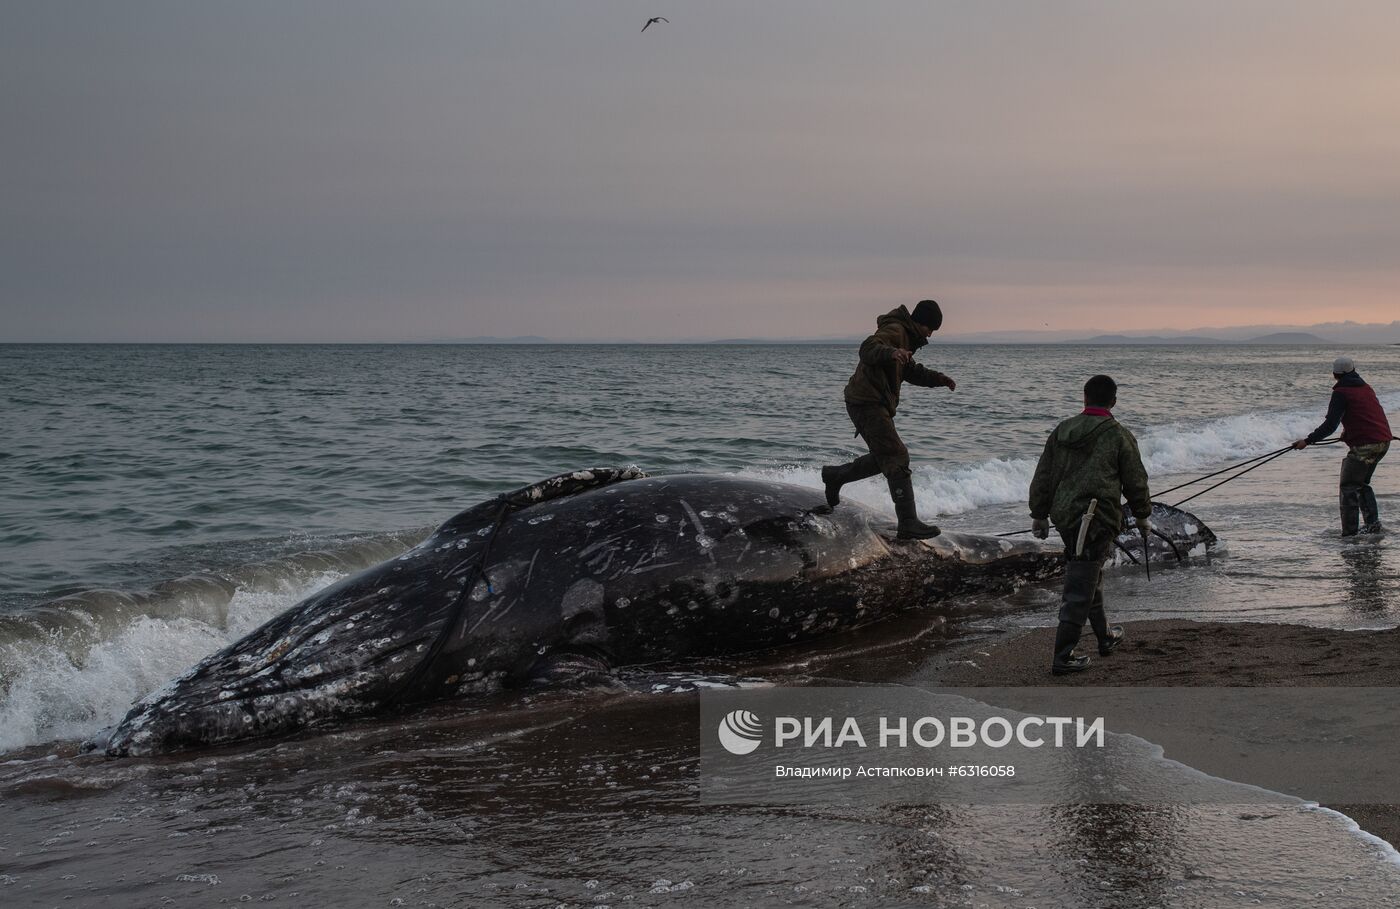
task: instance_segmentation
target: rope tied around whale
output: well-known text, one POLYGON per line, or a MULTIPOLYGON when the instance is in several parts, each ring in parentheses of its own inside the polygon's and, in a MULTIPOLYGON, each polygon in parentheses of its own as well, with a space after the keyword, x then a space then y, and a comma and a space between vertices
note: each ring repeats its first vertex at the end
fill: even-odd
MULTIPOLYGON (((462 586, 449 608, 443 626, 434 639, 425 656, 384 703, 386 707, 401 704, 404 696, 424 679, 438 659, 454 631, 460 624, 476 584, 485 577, 494 542, 509 516, 515 511, 621 482, 648 478, 647 472, 634 465, 620 468, 590 468, 557 475, 488 500, 448 522, 443 529, 452 527, 466 519, 474 520, 490 515, 490 524, 479 555, 471 566, 462 586)), ((488 594, 492 592, 490 578, 486 577, 488 594)))
POLYGON ((385 707, 399 704, 406 693, 423 680, 437 660, 454 630, 458 627, 475 585, 485 572, 495 538, 509 515, 517 506, 511 502, 509 494, 498 497, 495 513, 479 557, 472 566, 458 594, 449 608, 447 617, 441 629, 436 635, 425 656, 408 675, 396 691, 385 700, 385 707))

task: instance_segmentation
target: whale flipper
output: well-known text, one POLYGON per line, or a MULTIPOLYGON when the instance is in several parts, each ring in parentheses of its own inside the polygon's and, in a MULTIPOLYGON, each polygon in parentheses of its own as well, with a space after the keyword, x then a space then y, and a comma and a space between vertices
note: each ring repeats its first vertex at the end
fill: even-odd
POLYGON ((613 670, 608 661, 601 656, 575 652, 556 652, 544 656, 532 666, 528 674, 528 683, 532 685, 554 685, 563 683, 584 684, 614 681, 613 670))

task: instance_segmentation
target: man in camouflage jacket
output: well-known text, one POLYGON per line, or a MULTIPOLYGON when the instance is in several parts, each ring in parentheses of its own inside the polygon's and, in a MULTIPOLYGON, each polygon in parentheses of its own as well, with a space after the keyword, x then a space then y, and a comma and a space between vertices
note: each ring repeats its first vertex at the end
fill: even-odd
POLYGON ((1111 408, 1116 405, 1116 384, 1108 375, 1092 377, 1084 386, 1085 411, 1063 422, 1050 434, 1031 483, 1029 501, 1035 536, 1046 539, 1052 521, 1065 543, 1067 569, 1051 671, 1058 676, 1087 668, 1090 658, 1074 654, 1086 620, 1092 625, 1102 657, 1110 655, 1124 636, 1121 626, 1108 626, 1103 598, 1102 568, 1123 525, 1121 499, 1125 494, 1140 530, 1150 530, 1151 498, 1146 474, 1134 435, 1111 417, 1111 408), (1098 503, 1082 548, 1078 546, 1082 521, 1094 499, 1098 503))
POLYGON ((934 300, 921 301, 912 313, 903 305, 877 319, 877 331, 861 343, 858 366, 843 391, 847 412, 858 434, 871 452, 847 464, 823 467, 821 473, 829 507, 838 505, 842 485, 882 473, 886 479, 898 518, 898 536, 901 540, 937 537, 939 529, 918 519, 913 492, 909 453, 893 423, 903 382, 928 387, 956 388, 953 378, 914 362, 912 352, 925 345, 930 334, 941 326, 942 312, 934 300))

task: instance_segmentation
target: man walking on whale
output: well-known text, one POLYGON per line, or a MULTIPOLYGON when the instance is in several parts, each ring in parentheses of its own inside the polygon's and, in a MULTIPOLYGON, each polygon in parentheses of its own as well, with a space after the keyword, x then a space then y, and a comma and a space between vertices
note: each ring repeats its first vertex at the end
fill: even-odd
POLYGON ((924 539, 939 535, 939 528, 918 519, 913 490, 909 454, 893 423, 903 381, 919 386, 957 388, 953 378, 914 362, 913 355, 942 324, 942 312, 935 300, 919 301, 912 314, 904 304, 877 319, 877 330, 860 345, 858 366, 844 389, 845 406, 857 433, 865 442, 870 452, 848 464, 822 467, 821 475, 829 507, 837 506, 842 485, 881 474, 885 476, 898 519, 898 539, 924 539))
POLYGON ((1326 438, 1341 425, 1343 429, 1342 439, 1349 449, 1341 467, 1339 501, 1343 536, 1353 536, 1359 532, 1378 533, 1382 530, 1378 512, 1378 503, 1370 483, 1378 463, 1387 454, 1392 434, 1385 412, 1374 391, 1357 373, 1354 361, 1350 357, 1340 356, 1333 363, 1334 387, 1326 418, 1309 436, 1294 443, 1294 449, 1303 449, 1326 438))
POLYGON ((1124 637, 1122 627, 1108 625, 1103 599, 1102 570, 1123 524, 1121 499, 1125 496, 1144 539, 1149 531, 1152 506, 1147 476, 1134 435, 1113 418, 1117 387, 1111 376, 1095 375, 1084 385, 1084 409, 1081 414, 1061 422, 1048 438, 1030 486, 1029 503, 1035 537, 1046 539, 1052 522, 1064 541, 1067 566, 1052 665, 1055 676, 1087 669, 1089 657, 1074 653, 1086 621, 1093 627, 1101 657, 1110 655, 1124 637))

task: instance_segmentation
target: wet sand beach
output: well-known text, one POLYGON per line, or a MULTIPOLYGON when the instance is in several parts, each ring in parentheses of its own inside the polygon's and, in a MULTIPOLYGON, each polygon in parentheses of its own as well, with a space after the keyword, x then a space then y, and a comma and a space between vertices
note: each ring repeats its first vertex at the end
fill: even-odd
POLYGON ((1104 659, 1093 653, 1093 636, 1087 632, 1079 651, 1091 654, 1094 663, 1085 672, 1054 678, 1048 671, 1055 628, 1042 628, 968 646, 979 653, 971 660, 966 650, 951 653, 937 671, 939 682, 965 687, 1065 685, 1112 686, 1336 686, 1375 687, 1400 685, 1400 629, 1349 631, 1289 624, 1200 622, 1181 620, 1123 622, 1127 638, 1113 655, 1104 659))
MULTIPOLYGON (((1199 622, 1182 620, 1124 622, 1126 640, 1110 658, 1092 656, 1092 667, 1081 673, 1054 678, 1048 670, 1055 628, 1006 632, 1002 637, 965 644, 950 651, 931 671, 938 684, 961 687, 1064 686, 1127 687, 1388 687, 1400 684, 1400 629, 1348 631, 1289 624, 1199 622)), ((1330 804, 1330 808, 1352 817, 1365 830, 1400 848, 1400 805, 1330 804)), ((1094 654, 1093 637, 1087 631, 1080 652, 1094 654)))

